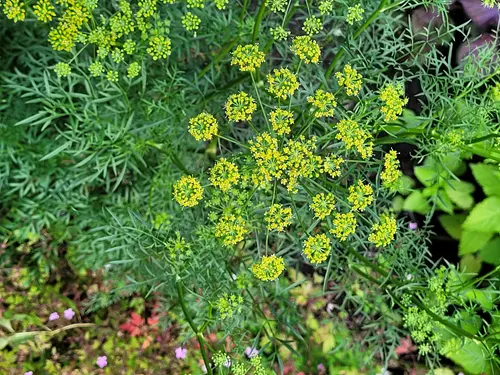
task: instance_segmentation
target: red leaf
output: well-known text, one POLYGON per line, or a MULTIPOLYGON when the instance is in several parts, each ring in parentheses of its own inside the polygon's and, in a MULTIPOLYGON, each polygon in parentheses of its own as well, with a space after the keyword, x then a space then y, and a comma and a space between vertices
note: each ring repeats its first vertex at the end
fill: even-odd
POLYGON ((144 324, 144 320, 141 316, 134 312, 132 312, 131 315, 131 323, 136 326, 138 327, 144 324))

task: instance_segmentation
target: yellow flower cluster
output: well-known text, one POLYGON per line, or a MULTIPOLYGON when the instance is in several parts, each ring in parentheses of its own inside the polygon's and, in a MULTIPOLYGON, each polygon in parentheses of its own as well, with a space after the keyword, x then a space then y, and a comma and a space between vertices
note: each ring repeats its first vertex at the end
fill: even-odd
POLYGON ((219 159, 211 170, 209 179, 213 186, 217 187, 224 192, 230 189, 233 185, 237 183, 240 177, 240 174, 237 165, 223 158, 219 159))
POLYGON ((331 251, 331 246, 330 239, 324 234, 320 234, 318 235, 310 236, 304 243, 304 254, 309 261, 313 264, 317 264, 321 263, 326 260, 331 251))
POLYGON ((286 8, 287 2, 287 0, 266 0, 267 2, 267 4, 266 4, 270 9, 271 11, 276 13, 279 12, 284 12, 286 8))
POLYGON ((192 252, 190 244, 183 238, 178 230, 175 234, 175 237, 171 237, 167 242, 166 247, 169 252, 170 257, 172 261, 179 260, 183 258, 191 256, 192 252))
POLYGON ((319 10, 321 15, 331 14, 333 11, 334 0, 321 0, 318 7, 319 10))
POLYGON ((258 171, 256 178, 261 185, 268 183, 274 178, 280 178, 285 166, 286 158, 279 150, 278 143, 278 139, 273 137, 269 133, 265 132, 256 137, 256 140, 249 140, 250 151, 258 167, 258 171))
POLYGON ((292 212, 291 208, 286 208, 279 204, 273 204, 265 214, 265 218, 267 225, 268 230, 275 230, 279 232, 283 231, 285 227, 291 225, 292 221, 292 212))
POLYGON ((39 0, 33 7, 33 11, 36 17, 42 22, 48 22, 52 20, 56 15, 54 6, 53 6, 49 0, 39 0))
POLYGON ((215 229, 215 236, 222 239, 223 244, 228 247, 237 244, 242 241, 244 237, 248 232, 246 223, 244 219, 240 216, 236 216, 232 214, 225 214, 220 217, 215 229))
POLYGON ((371 139, 371 135, 362 129, 356 121, 349 119, 343 119, 336 125, 338 132, 335 138, 344 142, 347 150, 356 149, 363 159, 366 159, 372 156, 373 150, 373 142, 365 142, 370 139, 371 139))
POLYGON ((314 138, 306 140, 303 135, 296 140, 290 140, 287 145, 283 148, 283 154, 285 158, 284 170, 285 170, 281 179, 281 183, 286 186, 288 191, 293 192, 297 192, 297 185, 300 178, 310 178, 319 176, 322 165, 322 160, 320 156, 314 154, 316 147, 316 139, 314 138))
POLYGON ((338 81, 339 87, 345 87, 347 94, 351 96, 358 94, 361 88, 362 84, 362 75, 358 73, 356 69, 353 68, 348 64, 344 66, 343 72, 337 72, 335 75, 338 81))
POLYGON ((293 113, 289 111, 278 108, 270 113, 270 121, 273 129, 278 135, 289 134, 291 131, 291 127, 294 123, 293 113))
POLYGON ((192 136, 198 141, 207 141, 212 139, 214 135, 217 135, 218 131, 218 126, 217 121, 214 116, 206 112, 203 112, 198 115, 194 117, 189 120, 189 131, 192 136))
POLYGON ((187 0, 187 7, 190 8, 204 8, 204 0, 187 0))
POLYGON ((278 69, 274 69, 273 74, 268 74, 267 78, 269 85, 268 91, 275 96, 284 100, 289 96, 292 96, 299 86, 296 75, 286 68, 282 68, 278 69))
POLYGON ((163 59, 167 58, 171 53, 171 42, 169 38, 161 35, 159 36, 153 36, 149 41, 149 47, 147 48, 147 52, 154 60, 163 59))
POLYGON ((363 211, 372 203, 374 199, 373 193, 373 189, 370 184, 365 184, 359 179, 355 185, 351 185, 349 188, 348 202, 352 204, 352 211, 363 211))
POLYGON ((335 196, 331 193, 326 194, 324 193, 319 193, 313 197, 311 207, 314 213, 316 218, 321 219, 321 220, 330 215, 335 209, 335 196))
POLYGON ((218 302, 217 302, 216 306, 220 313, 221 317, 223 320, 227 318, 232 318, 234 314, 240 313, 242 309, 242 305, 244 301, 242 296, 233 294, 229 295, 224 292, 223 297, 219 298, 218 302))
POLYGON ((217 8, 217 9, 222 10, 224 10, 229 2, 229 0, 216 0, 214 1, 217 8))
POLYGON ((321 50, 317 42, 309 36, 305 35, 294 38, 293 43, 292 50, 304 63, 308 64, 312 63, 316 64, 319 62, 319 58, 321 54, 321 50))
POLYGON ((380 93, 380 99, 385 103, 383 107, 382 105, 381 111, 384 115, 384 120, 388 122, 396 120, 398 116, 402 114, 403 107, 408 103, 408 98, 404 97, 404 89, 402 85, 387 84, 380 93))
POLYGON ((395 217, 391 214, 384 213, 380 217, 380 222, 373 225, 371 234, 369 235, 368 240, 373 243, 378 247, 383 247, 389 245, 393 241, 395 234, 397 230, 397 225, 395 217))
POLYGON ((187 31, 194 31, 198 30, 201 20, 198 16, 195 15, 190 12, 187 12, 182 18, 181 20, 182 24, 187 31))
POLYGON ((334 228, 330 229, 330 233, 340 241, 346 241, 348 237, 352 234, 354 234, 357 226, 357 221, 353 213, 349 212, 350 213, 336 213, 332 222, 334 227, 334 228))
POLYGON ((191 176, 184 176, 174 184, 174 190, 173 194, 176 201, 181 205, 187 207, 191 207, 195 206, 199 203, 202 198, 204 190, 199 181, 195 178, 191 176))
POLYGON ((237 94, 232 94, 227 100, 225 104, 225 108, 226 114, 229 120, 234 122, 243 121, 252 121, 252 116, 255 111, 257 107, 254 98, 242 91, 237 94))
POLYGON ((312 104, 315 109, 314 114, 316 118, 327 117, 334 117, 334 110, 337 105, 334 94, 325 91, 318 88, 313 96, 309 96, 307 99, 308 102, 312 104))
POLYGON ((287 39, 290 34, 290 31, 285 30, 282 26, 276 26, 278 27, 270 28, 270 32, 273 38, 277 41, 282 41, 287 39))
POLYGON ((365 11, 361 6, 362 5, 358 4, 356 5, 348 8, 348 12, 346 18, 347 23, 351 25, 352 25, 356 22, 360 22, 363 18, 363 15, 365 11))
POLYGON ((397 153, 395 150, 391 150, 385 154, 384 159, 384 169, 380 176, 384 187, 392 189, 396 189, 396 184, 399 179, 402 175, 402 173, 399 169, 399 165, 400 165, 399 161, 397 157, 397 153))
POLYGON ((5 2, 3 5, 3 12, 7 17, 9 19, 13 20, 14 22, 23 21, 25 18, 26 12, 24 7, 25 5, 24 3, 19 1, 20 0, 5 0, 5 2))
POLYGON ((252 267, 252 271, 255 277, 263 281, 270 281, 274 280, 279 277, 285 268, 284 261, 282 257, 277 257, 274 254, 270 256, 263 256, 259 263, 255 263, 252 267))
POLYGON ((55 67, 54 69, 58 76, 61 77, 65 77, 71 74, 71 68, 69 65, 69 64, 63 62, 59 62, 55 67))
POLYGON ((69 51, 74 47, 76 42, 81 34, 80 30, 84 24, 88 22, 92 16, 92 10, 95 6, 95 4, 91 4, 87 1, 83 0, 62 1, 62 6, 65 8, 64 13, 60 16, 58 25, 54 28, 52 28, 49 34, 49 40, 54 50, 59 51, 69 51))
POLYGON ((303 27, 304 32, 310 36, 317 34, 323 29, 323 25, 321 19, 313 15, 311 16, 306 18, 303 27))
POLYGON ((325 158, 324 159, 323 164, 321 170, 322 173, 326 173, 332 177, 333 178, 339 177, 341 174, 340 166, 344 163, 344 159, 342 157, 338 157, 334 155, 330 155, 325 158))
POLYGON ((241 72, 242 71, 253 72, 260 67, 263 62, 264 62, 265 56, 263 52, 259 51, 258 45, 249 44, 243 46, 241 45, 237 46, 236 50, 232 52, 231 65, 238 65, 241 72))

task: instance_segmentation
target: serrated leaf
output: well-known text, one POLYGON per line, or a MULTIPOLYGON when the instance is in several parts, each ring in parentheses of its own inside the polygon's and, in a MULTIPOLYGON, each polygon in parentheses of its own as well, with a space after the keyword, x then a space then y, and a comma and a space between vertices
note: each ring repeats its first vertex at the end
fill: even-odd
POLYGON ((408 211, 424 214, 428 213, 430 209, 430 205, 427 200, 420 191, 414 191, 406 198, 403 204, 403 210, 408 211))
POLYGON ((456 363, 463 367, 467 372, 474 375, 478 375, 484 372, 489 367, 488 354, 483 348, 480 343, 478 343, 468 338, 464 338, 462 342, 458 339, 453 339, 457 341, 456 349, 448 352, 445 355, 456 363))
POLYGON ((488 197, 473 208, 463 225, 464 229, 485 233, 498 232, 500 233, 500 197, 488 197))
POLYGON ((494 299, 494 295, 491 291, 487 290, 474 289, 470 289, 466 291, 461 294, 470 301, 479 304, 484 310, 488 311, 492 310, 494 305, 493 301, 494 299))
POLYGON ((452 238, 459 241, 462 231, 461 227, 464 221, 465 221, 466 215, 462 214, 458 214, 454 215, 439 215, 438 219, 441 225, 452 238))
POLYGON ((460 238, 459 249, 459 255, 463 255, 476 252, 483 248, 490 240, 493 236, 493 233, 485 233, 468 230, 463 230, 460 238))
POLYGON ((458 180, 451 180, 446 183, 444 189, 451 201, 461 208, 465 210, 469 210, 474 204, 474 200, 471 194, 475 189, 474 185, 470 183, 458 180))
POLYGON ((482 188, 485 194, 489 196, 500 196, 500 173, 497 166, 482 163, 478 164, 471 164, 471 169, 475 179, 482 188))
POLYGON ((479 254, 480 258, 485 262, 496 266, 500 266, 500 236, 491 241, 485 246, 481 250, 479 254))

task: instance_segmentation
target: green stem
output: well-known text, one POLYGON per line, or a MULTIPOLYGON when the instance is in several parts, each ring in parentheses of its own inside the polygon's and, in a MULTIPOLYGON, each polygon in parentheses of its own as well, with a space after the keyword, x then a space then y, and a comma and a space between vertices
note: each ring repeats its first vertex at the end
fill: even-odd
POLYGON ((258 12, 253 31, 252 42, 255 43, 257 42, 260 26, 261 23, 265 12, 267 0, 262 0, 262 2, 258 12))
POLYGON ((207 370, 207 375, 213 375, 213 371, 212 371, 206 350, 205 345, 205 341, 203 337, 203 333, 199 331, 191 317, 189 313, 184 299, 184 295, 183 286, 179 277, 176 281, 177 292, 182 310, 187 321, 197 338, 198 342, 200 346, 200 351, 205 365, 207 370))

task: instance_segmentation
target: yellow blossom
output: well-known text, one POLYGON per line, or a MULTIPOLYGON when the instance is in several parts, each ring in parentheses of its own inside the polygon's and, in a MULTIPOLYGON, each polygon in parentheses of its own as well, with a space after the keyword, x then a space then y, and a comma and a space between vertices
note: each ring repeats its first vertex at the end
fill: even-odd
POLYGON ((48 22, 52 20, 56 15, 54 6, 53 6, 49 0, 39 0, 33 7, 33 11, 34 13, 41 22, 48 22))
POLYGON ((187 31, 194 31, 198 30, 201 20, 198 16, 195 15, 190 12, 187 12, 182 18, 181 20, 182 24, 187 31))
POLYGON ((246 221, 240 216, 236 216, 232 214, 225 214, 220 217, 215 229, 215 237, 222 238, 223 244, 228 247, 237 244, 243 240, 245 235, 248 233, 246 221))
POLYGON ((252 116, 255 111, 257 107, 254 98, 242 91, 237 94, 232 94, 227 100, 225 104, 225 108, 226 114, 229 120, 237 122, 240 121, 252 121, 252 116))
POLYGON ((338 132, 335 138, 344 142, 347 150, 352 150, 350 149, 355 148, 364 160, 372 156, 373 150, 373 142, 365 142, 370 139, 371 139, 371 135, 362 129, 357 122, 350 119, 343 119, 336 125, 338 132))
POLYGON ((189 131, 192 136, 198 141, 207 141, 212 139, 214 135, 217 135, 218 131, 218 126, 217 121, 214 116, 206 112, 203 112, 198 115, 194 117, 189 120, 189 131))
POLYGON ((370 242, 374 243, 378 247, 383 247, 389 245, 393 241, 395 234, 397 230, 397 225, 395 217, 391 214, 384 213, 380 217, 380 221, 372 226, 372 231, 368 238, 370 242))
POLYGON ((325 158, 324 159, 323 164, 321 170, 322 173, 326 173, 332 177, 333 178, 339 177, 341 174, 340 166, 344 163, 344 159, 342 157, 338 157, 334 155, 330 155, 325 158))
POLYGON ((349 211, 349 213, 335 213, 332 223, 334 228, 330 229, 330 233, 340 241, 346 241, 348 237, 352 234, 354 234, 357 226, 357 222, 355 217, 353 213, 349 211))
POLYGON ((283 175, 281 179, 281 183, 286 186, 289 192, 296 192, 299 179, 302 178, 309 178, 318 177, 322 166, 322 161, 321 156, 313 154, 316 148, 316 138, 313 138, 306 140, 303 135, 296 140, 289 140, 287 144, 283 149, 283 154, 285 158, 285 163, 283 167, 284 171, 283 175))
POLYGON ((286 158, 279 150, 278 143, 278 139, 273 137, 269 133, 265 132, 256 137, 256 140, 249 140, 250 151, 258 167, 259 172, 257 177, 261 185, 262 184, 268 183, 274 178, 280 178, 281 175, 285 166, 286 158))
POLYGON ((299 86, 296 75, 286 68, 282 68, 278 69, 274 69, 272 74, 268 74, 267 78, 269 85, 268 91, 275 96, 284 100, 289 96, 292 96, 299 86))
POLYGON ((314 114, 316 118, 327 117, 334 117, 334 109, 336 108, 337 104, 335 97, 332 93, 324 91, 325 90, 318 89, 313 96, 308 97, 307 101, 312 104, 315 109, 314 114))
POLYGON ((310 37, 306 35, 307 36, 299 36, 293 39, 293 43, 292 50, 304 63, 308 64, 313 63, 315 64, 319 62, 319 58, 321 53, 321 50, 317 42, 310 37))
POLYGON ((330 239, 324 234, 320 234, 309 237, 304 243, 304 254, 309 261, 313 264, 317 264, 321 263, 327 259, 331 251, 331 246, 330 239))
POLYGON ((24 3, 19 1, 20 0, 5 0, 5 3, 3 5, 3 12, 7 17, 7 18, 12 20, 15 22, 22 21, 26 18, 25 17, 26 12, 24 3))
POLYGON ((321 19, 313 15, 314 16, 307 17, 304 23, 303 28, 303 29, 307 35, 311 36, 317 34, 323 29, 323 25, 321 19))
POLYGON ((226 160, 225 158, 220 158, 216 163, 210 172, 210 176, 209 181, 216 187, 217 187, 224 192, 230 189, 233 185, 237 183, 240 177, 237 165, 231 162, 226 160))
POLYGON ((253 72, 260 67, 264 60, 265 56, 263 52, 259 51, 258 46, 259 45, 250 44, 242 46, 242 45, 237 46, 236 50, 232 52, 231 65, 238 65, 241 71, 253 72))
POLYGON ((279 277, 285 268, 284 261, 282 257, 277 257, 274 254, 270 256, 263 256, 259 263, 255 263, 252 267, 252 271, 255 277, 263 281, 270 281, 274 280, 279 277))
POLYGON ((286 208, 279 204, 273 204, 265 214, 265 218, 267 225, 268 230, 275 230, 279 232, 283 231, 285 227, 291 225, 292 221, 292 212, 291 208, 286 208))
POLYGON ((219 298, 218 302, 217 302, 216 306, 220 313, 223 320, 227 318, 231 318, 234 314, 242 312, 243 297, 241 295, 237 295, 233 294, 229 295, 226 293, 224 293, 223 297, 219 298))
POLYGON ((348 24, 352 25, 356 22, 360 22, 363 18, 363 15, 365 11, 361 6, 362 5, 358 4, 356 5, 348 8, 348 12, 347 15, 346 20, 348 24))
POLYGON ((373 193, 373 189, 370 184, 365 184, 359 179, 355 185, 351 185, 349 188, 348 202, 352 204, 352 211, 363 211, 372 203, 374 199, 373 193))
POLYGON ((335 196, 331 193, 319 193, 314 196, 312 200, 311 208, 315 214, 315 217, 321 220, 330 215, 335 209, 335 196))
POLYGON ((380 109, 384 116, 384 120, 388 122, 396 120, 398 116, 402 114, 403 107, 408 103, 408 98, 404 97, 404 89, 402 85, 386 84, 380 93, 380 99, 384 102, 384 106, 380 109))
POLYGON ((147 49, 147 53, 154 59, 152 60, 164 59, 171 55, 171 42, 169 38, 159 35, 161 36, 153 36, 149 41, 149 45, 147 49))
POLYGON ((384 187, 392 189, 396 189, 397 182, 402 175, 402 173, 399 169, 399 161, 397 157, 397 153, 395 150, 391 150, 385 154, 384 159, 384 169, 380 176, 384 187))
POLYGON ((181 205, 187 207, 192 207, 197 205, 201 201, 203 193, 203 188, 200 183, 197 179, 191 176, 184 176, 174 184, 174 190, 173 194, 176 201, 181 205))
POLYGON ((281 135, 285 134, 289 134, 291 130, 291 127, 294 123, 293 113, 289 111, 278 108, 270 113, 270 121, 272 128, 277 134, 281 135))
POLYGON ((361 88, 362 84, 362 75, 358 73, 356 69, 353 68, 348 64, 344 66, 343 72, 337 72, 335 75, 338 81, 339 87, 345 87, 347 94, 351 96, 358 94, 361 88))

